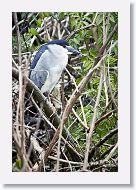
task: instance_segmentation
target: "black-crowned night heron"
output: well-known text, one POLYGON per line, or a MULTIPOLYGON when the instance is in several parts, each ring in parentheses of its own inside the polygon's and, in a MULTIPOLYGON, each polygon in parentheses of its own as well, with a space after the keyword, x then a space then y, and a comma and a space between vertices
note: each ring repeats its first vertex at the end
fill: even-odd
POLYGON ((49 94, 53 89, 57 83, 60 78, 62 73, 66 66, 68 62, 68 55, 71 54, 75 55, 80 54, 79 51, 78 51, 68 45, 70 44, 64 40, 53 40, 44 45, 41 46, 36 54, 32 63, 30 67, 30 70, 29 77, 41 91, 42 93, 49 94))

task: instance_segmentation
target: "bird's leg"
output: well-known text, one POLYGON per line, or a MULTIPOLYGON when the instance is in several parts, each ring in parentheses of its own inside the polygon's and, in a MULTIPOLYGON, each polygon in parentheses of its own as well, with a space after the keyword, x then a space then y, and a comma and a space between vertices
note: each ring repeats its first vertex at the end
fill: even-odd
POLYGON ((47 99, 50 103, 51 102, 50 95, 50 93, 48 92, 44 92, 43 94, 47 99))
POLYGON ((54 100, 54 96, 47 92, 44 92, 43 94, 47 99, 49 102, 53 102, 51 101, 54 100))
POLYGON ((50 116, 51 118, 54 114, 55 112, 56 114, 56 108, 54 104, 54 101, 59 101, 57 100, 56 99, 53 95, 48 92, 44 92, 43 94, 47 99, 53 106, 52 105, 53 112, 50 116))
POLYGON ((51 94, 47 92, 44 92, 43 94, 47 99, 53 106, 52 107, 53 111, 51 115, 50 116, 51 118, 54 114, 55 112, 56 114, 56 108, 54 104, 55 97, 51 94))

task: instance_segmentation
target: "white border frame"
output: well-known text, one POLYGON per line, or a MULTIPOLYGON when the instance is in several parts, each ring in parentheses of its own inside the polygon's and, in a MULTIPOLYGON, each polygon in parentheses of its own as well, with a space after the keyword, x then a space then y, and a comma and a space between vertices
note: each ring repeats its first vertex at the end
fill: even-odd
POLYGON ((117 1, 112 0, 95 0, 91 1, 87 0, 75 0, 71 2, 67 0, 52 0, 46 1, 40 0, 36 1, 32 0, 13 0, 11 1, 5 0, 1 8, 0 13, 1 23, 0 36, 1 40, 0 45, 1 62, 0 79, 0 85, 1 89, 0 96, 0 106, 1 110, 0 117, 0 123, 1 127, 0 136, 0 143, 1 151, 0 162, 1 182, 5 184, 130 184, 130 6, 129 1, 125 1, 121 0, 117 1), (60 173, 54 172, 50 173, 28 172, 12 172, 12 156, 11 152, 12 148, 12 123, 11 119, 12 113, 12 106, 11 108, 12 96, 11 92, 12 86, 12 80, 11 78, 12 74, 11 69, 12 55, 11 51, 12 47, 12 28, 11 23, 12 17, 11 13, 17 11, 21 12, 26 11, 33 11, 37 12, 44 11, 54 11, 58 12, 62 11, 67 12, 118 12, 119 21, 118 34, 119 44, 118 42, 119 52, 119 73, 119 93, 118 97, 119 107, 119 153, 119 172, 107 172, 103 173, 97 172, 66 172, 60 173))

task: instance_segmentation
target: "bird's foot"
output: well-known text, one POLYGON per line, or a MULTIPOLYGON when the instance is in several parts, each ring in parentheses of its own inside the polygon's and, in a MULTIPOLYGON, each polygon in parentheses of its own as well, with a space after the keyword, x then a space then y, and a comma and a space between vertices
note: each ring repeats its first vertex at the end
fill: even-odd
POLYGON ((43 95, 48 99, 46 100, 51 101, 50 96, 51 95, 47 92, 44 92, 43 95))

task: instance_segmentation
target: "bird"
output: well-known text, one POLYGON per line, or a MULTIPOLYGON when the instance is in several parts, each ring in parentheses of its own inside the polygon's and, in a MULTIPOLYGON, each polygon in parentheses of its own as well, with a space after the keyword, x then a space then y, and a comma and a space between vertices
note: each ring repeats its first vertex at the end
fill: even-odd
POLYGON ((70 54, 73 55, 79 55, 80 53, 79 51, 69 45, 67 41, 62 39, 58 39, 60 40, 53 40, 48 42, 48 43, 41 46, 35 56, 30 66, 30 70, 29 75, 30 80, 39 88, 44 95, 46 95, 50 94, 58 82, 64 69, 65 69, 68 62, 68 57, 70 54))

